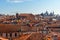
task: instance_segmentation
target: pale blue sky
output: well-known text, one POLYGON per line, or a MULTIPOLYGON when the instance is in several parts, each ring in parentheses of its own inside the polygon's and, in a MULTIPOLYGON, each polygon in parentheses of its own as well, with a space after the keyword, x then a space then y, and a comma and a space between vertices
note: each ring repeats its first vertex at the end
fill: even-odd
POLYGON ((23 13, 29 13, 38 14, 42 12, 45 12, 46 10, 50 12, 53 12, 54 10, 55 14, 59 14, 60 12, 60 0, 0 0, 0 13, 1 13, 5 14, 3 13, 8 14, 15 14, 16 12, 23 13))

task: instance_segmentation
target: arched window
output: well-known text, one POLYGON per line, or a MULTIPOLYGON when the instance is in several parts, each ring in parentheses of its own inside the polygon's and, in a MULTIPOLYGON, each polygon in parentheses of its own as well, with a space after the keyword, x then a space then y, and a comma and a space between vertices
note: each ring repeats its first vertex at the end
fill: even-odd
POLYGON ((12 33, 10 33, 10 37, 12 37, 12 33))
POLYGON ((17 33, 15 33, 15 37, 17 37, 17 33))
POLYGON ((6 33, 6 37, 8 37, 8 33, 6 33))
POLYGON ((0 36, 2 36, 2 33, 0 33, 0 36))

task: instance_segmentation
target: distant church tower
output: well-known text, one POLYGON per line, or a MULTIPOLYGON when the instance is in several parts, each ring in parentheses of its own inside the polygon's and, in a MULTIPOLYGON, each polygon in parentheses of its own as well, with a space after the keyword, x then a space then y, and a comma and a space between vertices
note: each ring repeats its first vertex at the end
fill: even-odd
POLYGON ((16 17, 18 20, 19 16, 19 15, 20 14, 16 13, 16 17))

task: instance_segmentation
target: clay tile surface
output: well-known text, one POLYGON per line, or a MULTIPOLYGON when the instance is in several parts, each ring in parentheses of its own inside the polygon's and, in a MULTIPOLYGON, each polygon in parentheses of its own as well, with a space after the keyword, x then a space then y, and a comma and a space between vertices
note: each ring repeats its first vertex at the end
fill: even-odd
POLYGON ((20 30, 20 25, 10 24, 6 25, 8 24, 0 24, 0 32, 15 32, 19 30, 20 30))

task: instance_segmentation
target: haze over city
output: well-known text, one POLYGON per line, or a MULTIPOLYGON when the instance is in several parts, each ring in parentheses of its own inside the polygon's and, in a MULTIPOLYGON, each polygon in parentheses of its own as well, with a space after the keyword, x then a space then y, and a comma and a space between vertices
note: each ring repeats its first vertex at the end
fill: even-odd
POLYGON ((53 10, 55 14, 59 14, 60 12, 60 0, 0 0, 0 13, 5 14, 12 14, 10 15, 17 13, 15 12, 22 13, 29 13, 38 14, 44 12, 46 12, 46 10, 49 12, 53 12, 53 10))

